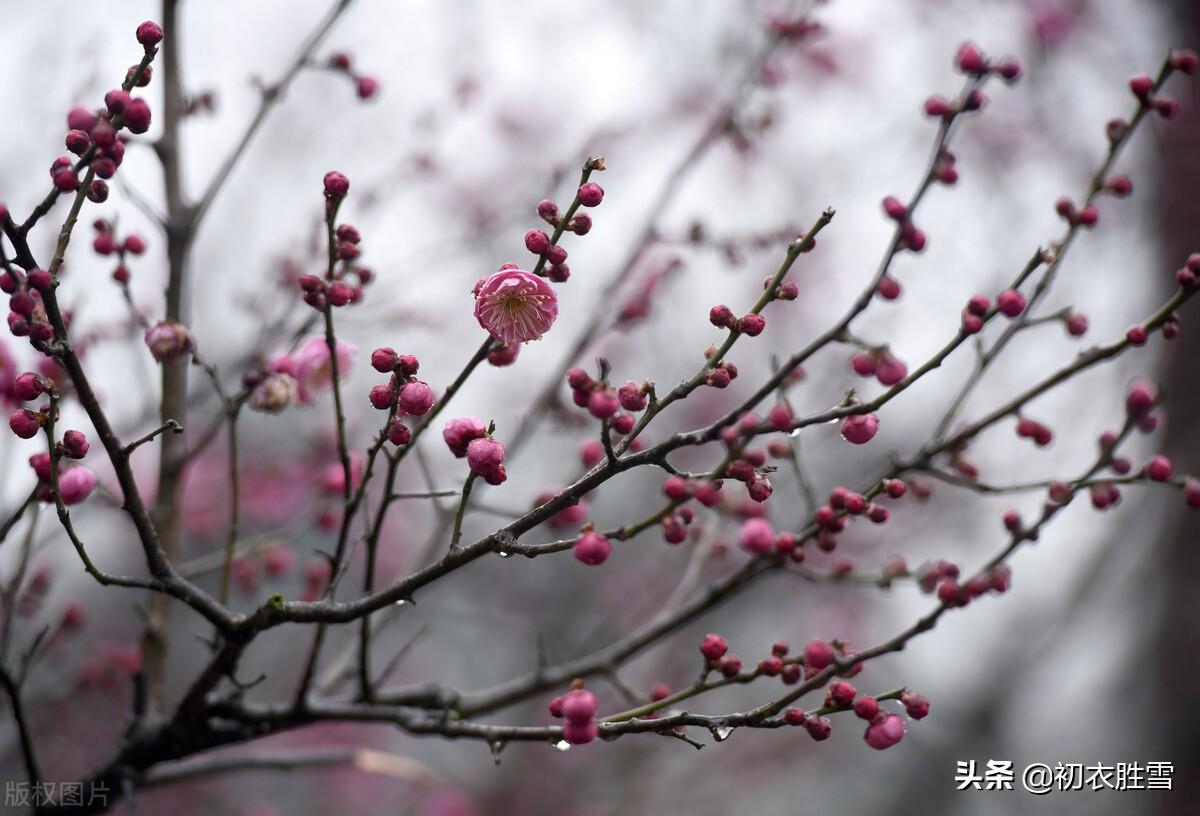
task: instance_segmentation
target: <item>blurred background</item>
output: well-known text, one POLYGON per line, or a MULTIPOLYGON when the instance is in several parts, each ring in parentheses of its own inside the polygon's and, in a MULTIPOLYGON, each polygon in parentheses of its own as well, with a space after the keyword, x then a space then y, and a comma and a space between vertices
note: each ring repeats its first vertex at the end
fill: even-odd
MULTIPOLYGON (((916 367, 953 334, 968 296, 1002 290, 1034 251, 1062 233, 1054 199, 1081 196, 1106 151, 1104 122, 1133 112, 1127 77, 1156 71, 1169 47, 1197 46, 1198 3, 1077 0, 830 2, 811 7, 823 31, 762 56, 767 20, 786 9, 770 2, 583 0, 568 4, 355 0, 316 54, 321 65, 340 50, 380 88, 362 102, 349 78, 319 68, 301 74, 234 170, 192 250, 189 327, 232 385, 252 362, 281 351, 308 314, 294 287, 296 273, 323 269, 321 175, 337 168, 352 180, 341 216, 363 232, 363 262, 377 273, 363 303, 337 313, 339 334, 357 348, 346 391, 352 441, 364 449, 380 420, 368 404, 370 349, 387 344, 421 359, 421 374, 440 394, 483 338, 472 314, 471 285, 505 261, 528 261, 522 241, 542 197, 568 203, 584 158, 604 154, 606 195, 589 236, 567 240, 572 278, 559 288, 559 322, 509 368, 482 368, 443 415, 491 418, 511 451, 506 484, 481 490, 465 536, 481 536, 581 473, 580 446, 595 430, 567 400, 512 441, 564 362, 611 361, 614 381, 652 379, 664 390, 696 370, 717 334, 706 318, 712 304, 748 307, 794 235, 831 205, 838 215, 793 272, 800 300, 768 308, 768 330, 732 353, 742 376, 726 391, 704 389, 650 426, 647 442, 712 421, 770 373, 770 353, 786 356, 831 324, 870 279, 892 233, 878 202, 916 187, 935 132, 920 104, 961 87, 951 59, 961 40, 1022 60, 1020 83, 988 86, 989 105, 955 134, 958 184, 932 189, 917 217, 930 245, 895 262, 902 298, 873 306, 854 329, 916 367), (602 328, 581 351, 575 341, 593 317, 602 328)), ((701 750, 648 734, 559 751, 537 744, 509 746, 496 761, 484 744, 412 738, 386 726, 328 725, 261 740, 253 751, 367 746, 392 758, 216 775, 138 793, 139 813, 349 814, 870 813, 1200 813, 1200 616, 1195 597, 1200 525, 1177 491, 1131 485, 1119 509, 1101 514, 1079 499, 1012 561, 1013 589, 950 615, 901 653, 874 661, 854 683, 865 692, 908 685, 930 698, 933 712, 889 752, 867 749, 857 719, 833 717, 834 738, 818 745, 799 729, 738 732, 701 750), (956 760, 1061 763, 1173 762, 1174 791, 1027 794, 954 790, 956 760)), ((605 646, 676 601, 680 585, 702 586, 742 565, 736 512, 705 521, 703 533, 672 547, 654 529, 621 544, 603 568, 585 568, 565 553, 534 560, 485 558, 426 590, 378 636, 379 663, 403 649, 390 680, 477 690, 605 646)), ((1200 119, 1195 78, 1177 77, 1167 90, 1183 104, 1178 120, 1148 120, 1116 167, 1135 182, 1129 199, 1101 199, 1099 226, 1076 240, 1044 312, 1071 306, 1091 319, 1082 341, 1052 323, 1018 337, 962 411, 977 418, 1091 344, 1113 341, 1170 295, 1174 271, 1200 244, 1200 119)), ((11 666, 45 627, 50 631, 24 692, 47 779, 80 779, 114 754, 126 722, 145 598, 90 582, 46 508, 0 550, 0 582, 9 587, 4 658, 11 666)), ((0 96, 11 118, 0 157, 0 198, 21 216, 44 194, 70 106, 97 103, 139 53, 133 27, 162 15, 156 4, 1 3, 7 33, 0 96)), ((166 242, 147 212, 162 212, 162 172, 145 138, 131 145, 108 203, 88 206, 69 252, 63 293, 109 416, 131 438, 155 426, 158 375, 110 277, 113 261, 90 250, 90 220, 102 215, 147 238, 148 253, 131 261, 133 299, 150 316, 161 315, 166 242)), ((1033 403, 1029 413, 1056 431, 1053 446, 1037 450, 1001 422, 970 450, 984 480, 997 485, 1078 474, 1091 462, 1097 435, 1122 421, 1124 385, 1136 375, 1157 379, 1169 397, 1161 430, 1131 440, 1134 463, 1167 452, 1180 472, 1200 473, 1196 334, 1186 313, 1183 333, 1093 370, 1033 403)), ((332 540, 322 474, 336 460, 328 395, 310 407, 242 420, 242 538, 234 605, 252 610, 272 591, 302 595, 305 563, 332 540)), ((329 5, 315 0, 202 3, 181 4, 182 64, 187 94, 213 96, 183 127, 185 183, 191 196, 204 188, 258 106, 257 83, 273 81, 329 5)), ((694 680, 699 638, 715 630, 751 665, 777 641, 840 637, 863 649, 889 637, 934 605, 915 588, 813 583, 778 574, 637 657, 619 679, 637 692, 694 680)), ((1042 495, 986 497, 939 483, 926 503, 896 502, 888 525, 850 529, 833 555, 811 553, 818 570, 844 555, 871 574, 891 555, 978 565, 1004 545, 1003 511, 1038 512, 1042 495)), ((805 429, 799 444, 818 494, 871 479, 892 453, 913 454, 973 366, 968 348, 884 409, 876 442, 851 449, 830 425, 805 429)), ((184 554, 189 572, 214 587, 227 510, 226 451, 215 443, 187 473, 184 554)), ((443 545, 449 501, 398 502, 382 540, 382 581, 408 572, 443 545)), ((293 689, 309 633, 281 626, 255 642, 241 675, 267 674, 250 699, 279 700, 293 689)), ((74 513, 95 560, 113 572, 137 572, 141 550, 119 509, 95 499, 74 513)), ((791 395, 801 414, 833 406, 849 387, 873 398, 882 386, 853 376, 848 346, 818 354, 791 395)), ((661 471, 625 474, 587 502, 600 529, 642 518, 658 506, 661 471)), ((466 469, 432 433, 403 470, 398 490, 460 487, 466 469)), ((207 625, 184 609, 172 616, 170 681, 177 696, 207 656, 207 625)), ((6 517, 33 485, 26 461, 37 445, 2 435, 0 505, 6 517)), ((777 528, 797 527, 808 515, 795 478, 781 467, 768 511, 777 528)), ((693 711, 735 711, 763 702, 774 689, 757 684, 706 695, 693 711)), ((24 779, 8 707, 0 715, 0 779, 24 779)), ((548 724, 545 698, 491 715, 492 722, 548 724)), ((188 426, 198 428, 218 409, 198 371, 188 426)), ((48 255, 65 209, 60 203, 34 237, 37 255, 48 255)), ((358 629, 332 630, 326 680, 358 629)), ((596 678, 602 713, 628 707, 617 688, 596 678)), ((148 450, 134 460, 150 494, 157 462, 148 450)), ((0 343, 26 368, 28 348, 5 336, 0 343)), ((679 462, 699 470, 715 462, 712 451, 679 462)), ((530 544, 572 533, 539 529, 530 544)), ((145 90, 157 117, 161 87, 145 90)), ((116 485, 94 454, 102 484, 116 485)))

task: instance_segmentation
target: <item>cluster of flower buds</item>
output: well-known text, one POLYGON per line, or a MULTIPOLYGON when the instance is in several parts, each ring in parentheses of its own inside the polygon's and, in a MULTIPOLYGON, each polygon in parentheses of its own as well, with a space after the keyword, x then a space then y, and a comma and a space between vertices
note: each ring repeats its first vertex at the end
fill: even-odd
POLYGON ((710 309, 709 318, 710 323, 719 328, 723 328, 752 337, 759 335, 765 328, 767 320, 760 314, 752 312, 736 318, 729 307, 723 304, 719 304, 710 309))
POLYGON ((945 148, 941 148, 933 167, 932 175, 935 180, 945 185, 950 186, 955 184, 959 178, 956 166, 956 157, 954 153, 945 148))
MULTIPOLYGON (((433 408, 434 396, 429 384, 415 378, 420 363, 414 355, 400 355, 391 347, 382 347, 373 351, 370 364, 378 372, 392 374, 387 383, 374 386, 369 393, 369 401, 375 409, 413 416, 423 416, 433 408)), ((388 440, 397 446, 407 444, 411 438, 411 432, 401 419, 392 419, 386 431, 388 440)))
POLYGON ((367 100, 375 96, 379 89, 379 81, 374 77, 359 73, 354 70, 350 55, 344 52, 338 52, 331 56, 328 63, 328 68, 334 72, 341 73, 350 78, 355 84, 356 93, 359 99, 367 100))
MULTIPOLYGON (((1007 565, 999 564, 961 584, 957 578, 957 567, 954 576, 944 575, 936 585, 936 594, 939 601, 947 607, 963 607, 973 600, 989 592, 1002 594, 1008 590, 1011 580, 1011 573, 1007 565)), ((1019 530, 1019 518, 1017 519, 1018 530, 1013 533, 1024 535, 1019 530)), ((1005 524, 1012 523, 1007 518, 1005 524)))
POLYGON ((975 334, 981 331, 991 308, 991 301, 981 293, 970 298, 962 312, 961 327, 962 332, 967 335, 975 334))
POLYGON ((904 380, 908 373, 907 365, 895 356, 886 345, 856 353, 851 360, 851 366, 855 373, 862 377, 875 377, 882 386, 890 387, 904 380))
MULTIPOLYGON (((1175 99, 1157 94, 1158 88, 1154 79, 1145 74, 1132 77, 1128 82, 1130 90, 1142 105, 1155 111, 1164 119, 1173 118, 1179 111, 1180 105, 1175 99)), ((1196 70, 1198 58, 1196 52, 1189 49, 1182 49, 1171 52, 1168 64, 1170 70, 1190 74, 1196 70)), ((1125 122, 1109 122, 1109 137, 1115 141, 1124 130, 1125 122), (1119 133, 1115 138, 1112 134, 1114 130, 1119 133)))
POLYGON ((92 246, 94 251, 101 256, 115 256, 117 263, 112 272, 112 278, 122 286, 130 281, 130 272, 125 262, 128 255, 140 256, 147 250, 146 241, 136 233, 130 234, 122 240, 117 235, 114 224, 105 219, 97 219, 92 223, 95 234, 92 246))
POLYGON ((1190 289, 1196 285, 1198 279, 1200 279, 1200 253, 1192 253, 1187 259, 1185 263, 1176 273, 1176 280, 1181 289, 1190 289))
MULTIPOLYGON (((725 468, 724 476, 741 482, 746 485, 747 494, 753 501, 761 503, 767 501, 773 493, 773 487, 767 474, 772 468, 765 468, 767 457, 765 450, 757 448, 744 448, 725 468)), ((758 419, 751 413, 747 413, 738 424, 748 432, 758 427, 758 419)))
MULTIPOLYGON (((705 369, 704 384, 711 387, 721 389, 726 388, 738 375, 738 370, 735 364, 727 360, 722 360, 718 363, 705 369)), ((704 351, 705 359, 710 360, 718 354, 718 347, 710 346, 704 351)))
MULTIPOLYGON (((86 435, 77 430, 67 430, 55 446, 59 468, 57 478, 59 495, 64 505, 74 505, 82 502, 90 495, 97 483, 97 478, 91 470, 81 465, 63 466, 63 460, 82 460, 91 449, 86 435)), ((29 439, 36 435, 48 421, 51 406, 45 405, 37 411, 25 408, 15 410, 10 418, 10 427, 18 437, 29 439)), ((42 452, 31 456, 28 461, 38 480, 38 498, 43 501, 51 502, 52 460, 50 453, 42 452)), ((35 399, 43 391, 48 393, 52 386, 35 373, 28 372, 18 377, 22 399, 35 399)))
POLYGON ((581 681, 577 680, 572 683, 572 689, 564 696, 552 698, 548 707, 552 717, 564 719, 563 738, 570 744, 585 744, 594 740, 599 732, 595 719, 598 709, 598 701, 595 695, 585 689, 581 681))
POLYGON ((771 654, 758 662, 757 669, 759 674, 770 677, 778 676, 785 685, 794 685, 800 681, 802 674, 802 669, 798 661, 793 659, 788 659, 789 651, 789 644, 784 641, 776 641, 771 648, 771 654))
POLYGON ((607 420, 615 433, 624 436, 633 430, 636 420, 631 412, 644 410, 648 403, 648 396, 654 384, 647 381, 640 384, 633 381, 627 381, 617 389, 613 389, 606 381, 593 379, 584 369, 576 367, 569 370, 566 376, 567 383, 572 390, 573 401, 578 406, 586 409, 596 419, 607 420))
POLYGON ((969 42, 963 42, 955 54, 954 63, 956 68, 965 75, 981 78, 990 74, 998 76, 1007 82, 1015 82, 1021 74, 1021 65, 1014 57, 1009 56, 996 59, 987 59, 975 45, 969 42))
MULTIPOLYGON (((45 346, 54 336, 54 330, 49 321, 42 299, 43 293, 50 291, 53 281, 49 273, 41 269, 33 269, 24 275, 11 268, 5 273, 0 272, 0 291, 10 295, 9 302, 10 312, 7 319, 9 330, 15 337, 28 337, 35 349, 44 350, 45 346)), ((69 322, 69 315, 64 314, 64 321, 69 322)))
MULTIPOLYGON (((74 192, 79 186, 78 172, 89 165, 96 176, 86 194, 96 203, 106 201, 109 192, 106 180, 113 176, 123 161, 127 137, 121 131, 125 129, 134 134, 146 134, 151 122, 151 109, 144 98, 131 96, 123 87, 107 91, 104 98, 105 107, 97 112, 82 106, 71 109, 67 117, 68 132, 65 138, 65 145, 69 152, 80 158, 76 161, 69 156, 58 157, 51 166, 50 173, 56 190, 62 193, 74 192)), ((164 36, 162 29, 155 22, 147 21, 137 26, 136 37, 151 57, 164 36)), ((146 87, 152 78, 149 64, 132 66, 127 75, 127 86, 146 87)))
POLYGON ((734 677, 741 673, 744 664, 739 656, 728 653, 728 644, 724 637, 717 634, 708 634, 702 640, 699 648, 705 662, 705 670, 716 670, 726 677, 734 677))
MULTIPOLYGON (((586 182, 577 189, 575 198, 566 215, 560 214, 558 205, 550 199, 541 200, 537 206, 538 216, 553 228, 556 236, 568 231, 582 237, 592 230, 592 219, 589 213, 576 211, 581 207, 592 208, 599 206, 604 196, 604 188, 593 182, 586 182)), ((523 236, 526 249, 540 258, 539 267, 545 265, 545 276, 558 283, 566 281, 570 275, 570 269, 566 263, 567 251, 542 229, 531 229, 523 236)), ((588 160, 587 170, 604 170, 602 157, 588 160)))
POLYGON ((506 481, 506 471, 504 466, 505 450, 503 444, 492 437, 489 427, 476 417, 463 417, 449 420, 443 428, 443 439, 454 456, 458 458, 466 458, 470 469, 473 473, 484 478, 489 484, 498 485, 506 481))
POLYGON ((1095 205, 1089 203, 1078 209, 1069 197, 1064 196, 1057 199, 1055 206, 1056 212, 1072 226, 1092 227, 1098 222, 1099 212, 1095 205))
POLYGON ((1039 448, 1047 446, 1053 441, 1053 434, 1050 428, 1044 424, 1026 417, 1019 417, 1016 426, 1017 437, 1032 439, 1039 448))
POLYGON ((799 40, 822 31, 823 27, 820 23, 805 16, 789 17, 774 15, 768 19, 768 29, 772 36, 789 40, 799 40))
POLYGON ((897 244, 897 249, 906 249, 916 252, 920 252, 925 248, 927 241, 927 235, 912 223, 910 209, 894 196, 887 196, 881 202, 886 215, 898 225, 900 232, 897 244))
MULTIPOLYGON (((355 263, 361 254, 361 235, 358 229, 350 224, 339 224, 333 231, 333 251, 337 263, 333 265, 328 279, 317 274, 301 274, 296 278, 306 304, 318 311, 323 311, 327 306, 340 307, 360 302, 363 296, 364 288, 375 279, 372 269, 355 263)), ((331 220, 337 207, 348 192, 349 182, 343 174, 333 171, 324 176, 324 191, 328 216, 331 220)))
MULTIPOLYGON (((832 552, 837 546, 837 535, 845 530, 849 519, 856 517, 864 517, 876 524, 886 523, 891 516, 887 508, 861 494, 842 486, 837 486, 830 492, 826 504, 818 507, 813 516, 818 528, 815 538, 816 547, 824 552, 832 552)), ((896 500, 906 494, 907 489, 904 483, 893 478, 885 481, 882 494, 896 500)))

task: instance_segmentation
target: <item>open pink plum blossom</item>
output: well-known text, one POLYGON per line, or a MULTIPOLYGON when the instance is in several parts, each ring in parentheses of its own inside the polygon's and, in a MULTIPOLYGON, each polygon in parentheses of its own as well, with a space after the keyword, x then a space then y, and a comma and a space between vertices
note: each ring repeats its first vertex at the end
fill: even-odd
MULTIPOLYGON (((313 402, 319 393, 332 385, 332 365, 328 346, 324 338, 315 337, 306 341, 292 354, 279 356, 273 360, 270 366, 274 372, 289 374, 296 381, 300 403, 307 404, 313 402)), ((344 378, 350 370, 355 349, 351 345, 338 341, 336 345, 337 351, 337 364, 339 378, 344 378)))
POLYGON ((480 281, 475 288, 475 315, 478 321, 495 339, 510 345, 540 338, 553 325, 558 313, 557 297, 552 287, 543 279, 521 269, 508 267, 480 281))

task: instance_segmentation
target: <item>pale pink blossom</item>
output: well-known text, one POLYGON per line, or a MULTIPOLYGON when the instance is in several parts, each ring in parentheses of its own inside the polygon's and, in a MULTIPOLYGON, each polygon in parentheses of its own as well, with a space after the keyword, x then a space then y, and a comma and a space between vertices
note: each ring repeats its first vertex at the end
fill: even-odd
POLYGON ((521 269, 503 269, 480 281, 475 288, 475 315, 478 321, 495 339, 510 345, 540 338, 553 325, 558 313, 557 297, 552 287, 543 279, 521 269))
POLYGON ((69 505, 77 504, 85 500, 96 486, 97 477, 91 470, 83 466, 74 466, 63 471, 58 478, 59 493, 64 504, 69 505))
MULTIPOLYGON (((290 374, 297 384, 299 399, 302 404, 311 404, 320 393, 332 385, 333 368, 327 342, 323 337, 314 337, 304 342, 296 351, 289 355, 280 355, 272 360, 269 366, 273 372, 290 374)), ((351 367, 354 350, 353 346, 337 340, 337 366, 339 379, 346 377, 351 367)))

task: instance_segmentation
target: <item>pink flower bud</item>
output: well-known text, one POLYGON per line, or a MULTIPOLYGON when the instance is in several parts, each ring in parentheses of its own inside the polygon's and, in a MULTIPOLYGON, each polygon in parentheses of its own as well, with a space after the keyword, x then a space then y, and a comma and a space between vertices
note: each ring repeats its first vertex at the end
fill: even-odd
POLYGON ((902 381, 908 374, 906 363, 885 352, 878 361, 875 371, 875 375, 880 384, 890 387, 902 381))
POLYGON ((192 337, 186 328, 179 323, 164 320, 157 323, 145 331, 144 340, 152 355, 158 362, 169 362, 180 358, 191 352, 193 345, 192 337))
POLYGON ((601 420, 610 418, 618 411, 620 406, 617 396, 610 390, 593 391, 588 398, 587 407, 590 414, 601 420))
POLYGON ((411 439, 411 432, 407 426, 400 420, 394 420, 388 425, 387 434, 388 441, 397 446, 408 444, 411 439))
POLYGON ((603 189, 597 183, 588 183, 583 185, 579 188, 577 193, 579 201, 581 205, 589 208, 598 206, 603 199, 604 193, 603 189))
POLYGON ((13 380, 10 393, 19 400, 27 402, 38 398, 46 389, 45 380, 35 372, 24 372, 13 380))
POLYGON ((518 357, 521 347, 519 344, 501 344, 489 350, 487 357, 489 364, 495 367, 505 367, 513 364, 518 357))
POLYGON ((489 437, 481 437, 468 442, 466 456, 470 470, 483 478, 490 484, 497 485, 506 480, 506 474, 503 463, 505 454, 504 446, 498 441, 489 437))
POLYGON ((427 413, 432 407, 434 400, 432 391, 428 384, 420 380, 408 382, 401 387, 398 396, 398 407, 405 412, 414 416, 421 416, 427 413))
POLYGON ((709 314, 709 319, 712 324, 719 328, 732 328, 737 322, 728 306, 722 304, 712 307, 709 314))
POLYGON ((538 214, 543 220, 552 225, 556 225, 559 215, 559 210, 557 205, 553 200, 546 199, 539 202, 536 209, 538 214))
POLYGON ((748 336, 753 337, 759 335, 764 329, 766 325, 766 319, 758 314, 747 314, 737 320, 736 326, 736 330, 748 336))
POLYGON ((332 171, 325 174, 323 180, 324 192, 325 198, 333 200, 339 200, 343 198, 347 195, 350 184, 348 178, 340 172, 332 171))
POLYGON ((63 444, 64 453, 69 457, 75 459, 81 459, 85 457, 88 452, 90 447, 85 434, 77 430, 69 430, 64 433, 62 445, 63 444))
POLYGON ((832 732, 832 724, 827 718, 819 717, 807 717, 803 724, 810 736, 815 741, 823 741, 829 738, 832 732))
POLYGON ((853 704, 854 711, 857 716, 869 722, 873 720, 879 711, 879 706, 877 701, 874 697, 867 695, 861 695, 853 704))
POLYGON ((955 56, 955 65, 962 73, 980 76, 987 72, 987 65, 980 51, 971 42, 964 42, 959 48, 955 56))
POLYGON ((83 502, 90 494, 96 485, 98 479, 93 472, 84 466, 73 466, 63 471, 58 478, 59 494, 64 504, 71 505, 83 502))
POLYGON ((953 105, 943 97, 939 95, 934 95, 927 98, 923 106, 924 111, 928 117, 941 118, 950 116, 954 111, 953 105))
POLYGON ((1186 74, 1192 74, 1196 69, 1198 58, 1197 53, 1190 49, 1181 49, 1170 52, 1170 62, 1172 68, 1186 74))
POLYGON ((860 445, 870 441, 877 433, 879 425, 878 417, 874 414, 860 414, 845 417, 841 424, 841 433, 844 439, 853 444, 860 445))
POLYGON ((565 723, 563 727, 563 739, 569 743, 577 745, 586 744, 594 740, 598 733, 598 726, 593 720, 582 724, 570 722, 565 723))
POLYGON ((40 431, 40 415, 31 410, 27 409, 18 409, 10 415, 10 427, 14 434, 20 438, 25 439, 33 438, 40 431))
POLYGON ((145 21, 137 27, 135 34, 137 41, 147 48, 153 47, 163 40, 164 35, 163 30, 158 24, 152 21, 145 21))
POLYGON ((392 406, 396 403, 396 391, 390 383, 373 386, 369 393, 369 400, 372 406, 378 410, 390 410, 392 406))
POLYGON ((289 373, 272 373, 254 387, 249 400, 251 407, 255 410, 266 413, 278 413, 289 406, 300 402, 299 388, 297 382, 289 373))
POLYGON ((584 689, 575 689, 564 696, 562 702, 562 715, 569 723, 584 724, 591 722, 595 717, 598 710, 598 701, 594 694, 584 689))
POLYGON ((95 112, 83 106, 76 106, 69 111, 67 117, 67 123, 68 129, 79 130, 87 132, 91 130, 97 123, 97 117, 95 112))
POLYGON ((878 716, 867 728, 864 734, 864 739, 870 747, 879 750, 883 750, 896 744, 903 738, 905 730, 903 720, 895 714, 883 714, 878 716))
POLYGON ((745 522, 740 532, 738 542, 740 547, 746 551, 756 555, 765 555, 773 551, 776 538, 775 532, 769 522, 760 518, 754 518, 745 522))
POLYGON ((580 236, 586 235, 591 231, 593 223, 590 215, 582 212, 573 216, 568 223, 568 229, 573 233, 580 236))
POLYGON ((1000 293, 997 297, 996 305, 1000 312, 1011 318, 1019 315, 1024 311, 1026 303, 1024 297, 1020 292, 1010 289, 1000 293))
POLYGON ((907 208, 899 199, 894 196, 888 196, 883 199, 882 204, 885 212, 889 218, 898 222, 904 221, 908 216, 907 208))
POLYGON ((532 253, 536 255, 542 255, 547 251, 550 245, 549 237, 543 230, 537 229, 531 229, 525 234, 524 241, 526 248, 532 253))
POLYGON ((1171 461, 1166 455, 1155 455, 1146 466, 1145 470, 1150 479, 1160 482, 1164 482, 1170 479, 1173 473, 1173 466, 1171 461))
POLYGON ((834 663, 835 654, 833 648, 827 642, 819 640, 813 640, 806 645, 804 651, 804 666, 814 670, 819 671, 834 663))
POLYGON ((359 99, 367 100, 373 97, 377 92, 379 88, 379 83, 376 78, 368 76, 360 76, 356 82, 356 93, 359 99))
POLYGON ((705 659, 711 662, 719 659, 726 654, 728 647, 726 640, 721 636, 717 634, 708 634, 703 639, 700 645, 700 650, 705 659))
POLYGON ((124 118, 125 125, 133 134, 142 134, 148 131, 152 119, 150 107, 144 98, 138 97, 130 100, 125 109, 124 118))
POLYGON ((393 371, 399 363, 399 355, 391 347, 381 347, 373 351, 371 357, 371 364, 374 369, 381 373, 387 373, 393 371))
POLYGON ((483 437, 487 431, 487 426, 480 419, 473 417, 463 417, 449 420, 443 428, 443 439, 455 457, 460 458, 467 456, 468 446, 471 441, 483 437))
POLYGON ((612 551, 612 546, 608 539, 599 533, 593 531, 589 531, 580 536, 572 546, 572 553, 577 560, 586 565, 598 565, 606 561, 612 551))
POLYGON ((877 286, 877 292, 883 299, 891 301, 898 299, 901 293, 901 285, 897 280, 885 274, 880 280, 877 286))
POLYGON ((1139 75, 1132 77, 1129 81, 1129 87, 1133 94, 1139 99, 1144 100, 1148 98, 1153 88, 1153 80, 1147 75, 1139 75))
POLYGON ((646 394, 643 393, 640 385, 633 381, 626 381, 618 390, 618 399, 622 408, 628 411, 641 411, 646 407, 647 401, 646 394))
POLYGON ((900 701, 905 707, 907 714, 913 719, 919 720, 928 715, 930 706, 929 701, 917 692, 907 690, 900 695, 900 701))

